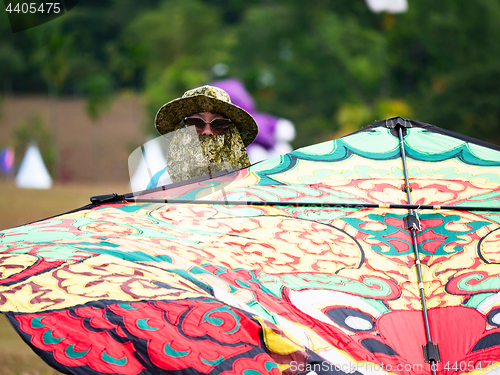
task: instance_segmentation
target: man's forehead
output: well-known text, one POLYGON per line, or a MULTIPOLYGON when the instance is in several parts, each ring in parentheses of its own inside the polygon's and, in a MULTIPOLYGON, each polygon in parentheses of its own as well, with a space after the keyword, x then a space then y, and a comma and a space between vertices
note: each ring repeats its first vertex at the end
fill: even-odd
POLYGON ((208 112, 199 112, 191 115, 191 116, 202 117, 207 116, 211 116, 215 118, 217 117, 224 118, 224 116, 218 113, 208 112))

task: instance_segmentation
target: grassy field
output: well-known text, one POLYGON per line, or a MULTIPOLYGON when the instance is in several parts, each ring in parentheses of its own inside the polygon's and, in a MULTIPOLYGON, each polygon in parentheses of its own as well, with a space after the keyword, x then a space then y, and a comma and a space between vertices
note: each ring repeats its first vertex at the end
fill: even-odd
POLYGON ((63 213, 80 207, 89 204, 91 196, 111 193, 115 192, 119 194, 129 193, 130 189, 127 184, 115 185, 110 184, 96 185, 56 185, 52 188, 47 190, 29 189, 19 189, 12 183, 0 182, 0 230, 3 230, 63 213))
POLYGON ((0 375, 46 375, 61 374, 49 366, 37 356, 21 338, 17 334, 4 316, 0 313, 0 375))
MULTIPOLYGON (((47 190, 19 189, 12 183, 6 182, 0 182, 0 231, 6 229, 60 214, 88 204, 90 196, 111 193, 115 192, 119 194, 127 193, 131 189, 126 185, 67 185, 55 186, 51 189, 47 190)), ((0 314, 0 375, 51 375, 60 373, 52 369, 33 353, 29 346, 20 338, 2 314, 0 314)))

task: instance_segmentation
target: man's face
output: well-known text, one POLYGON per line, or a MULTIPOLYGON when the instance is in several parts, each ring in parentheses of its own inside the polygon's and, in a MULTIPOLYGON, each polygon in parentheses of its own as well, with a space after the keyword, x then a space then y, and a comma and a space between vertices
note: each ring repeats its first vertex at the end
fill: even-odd
POLYGON ((211 127, 210 122, 215 119, 224 119, 225 117, 221 114, 209 112, 201 112, 193 114, 188 117, 193 117, 200 118, 205 122, 204 127, 200 127, 196 126, 196 129, 200 137, 201 136, 210 136, 222 134, 225 128, 219 128, 219 129, 211 127))

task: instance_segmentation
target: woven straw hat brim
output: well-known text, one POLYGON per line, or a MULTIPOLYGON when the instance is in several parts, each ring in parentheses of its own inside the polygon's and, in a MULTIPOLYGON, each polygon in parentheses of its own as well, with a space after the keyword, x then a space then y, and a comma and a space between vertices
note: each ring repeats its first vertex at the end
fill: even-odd
POLYGON ((179 98, 171 101, 162 106, 158 112, 155 119, 156 128, 159 133, 163 135, 174 130, 181 120, 190 115, 201 112, 209 112, 221 114, 232 120, 239 132, 245 146, 246 147, 252 143, 256 137, 258 132, 258 127, 254 119, 248 112, 237 106, 218 99, 212 98, 205 95, 196 95, 191 97, 179 98))

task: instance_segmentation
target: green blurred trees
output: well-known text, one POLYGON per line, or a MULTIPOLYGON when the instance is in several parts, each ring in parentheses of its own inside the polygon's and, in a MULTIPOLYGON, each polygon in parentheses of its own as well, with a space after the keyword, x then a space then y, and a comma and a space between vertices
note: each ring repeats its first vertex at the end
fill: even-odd
MULTIPOLYGON (((382 94, 385 71, 385 41, 380 32, 369 26, 372 16, 363 6, 361 14, 350 4, 330 4, 326 2, 307 2, 296 1, 293 6, 282 4, 265 4, 248 9, 237 29, 238 43, 234 50, 230 72, 235 71, 237 76, 243 77, 256 96, 260 109, 289 118, 296 123, 298 129, 297 146, 320 140, 338 130, 338 124, 334 119, 341 106, 351 103, 369 106, 382 94)), ((367 123, 358 123, 358 127, 367 123)))
POLYGON ((446 0, 437 4, 428 0, 418 2, 408 16, 411 21, 412 30, 399 23, 396 30, 390 34, 390 43, 393 56, 389 61, 394 75, 392 82, 393 92, 400 96, 406 95, 415 108, 416 115, 421 120, 500 145, 500 115, 498 106, 500 93, 498 87, 500 46, 498 42, 500 34, 500 2, 493 0, 484 0, 473 2, 446 0), (405 54, 400 52, 396 58, 394 50, 405 52, 408 59, 404 59, 405 54), (412 83, 405 87, 404 82, 412 83), (434 11, 433 7, 440 7, 434 11))
POLYGON ((241 78, 256 99, 259 109, 291 120, 296 124, 298 135, 295 146, 301 146, 354 130, 373 121, 396 115, 410 117, 500 144, 500 120, 498 79, 500 75, 500 22, 500 2, 496 0, 443 0, 439 2, 428 0, 410 1, 408 13, 396 15, 371 13, 363 0, 342 1, 264 0, 249 2, 241 0, 145 0, 139 3, 132 0, 87 1, 78 4, 68 15, 23 33, 11 34, 0 19, 0 60, 1 82, 16 93, 43 92, 48 81, 63 94, 87 94, 97 76, 107 90, 131 89, 144 94, 152 123, 152 116, 163 103, 181 95, 185 90, 221 77, 213 69, 218 63, 228 67, 226 75, 241 78))
POLYGON ((167 101, 181 94, 189 88, 204 84, 211 78, 210 73, 212 66, 219 62, 227 60, 227 55, 231 46, 231 36, 225 33, 225 28, 218 11, 208 3, 198 0, 165 0, 156 8, 142 13, 123 29, 121 41, 128 51, 138 51, 135 55, 136 64, 144 70, 144 89, 147 99, 148 107, 152 116, 167 101))

